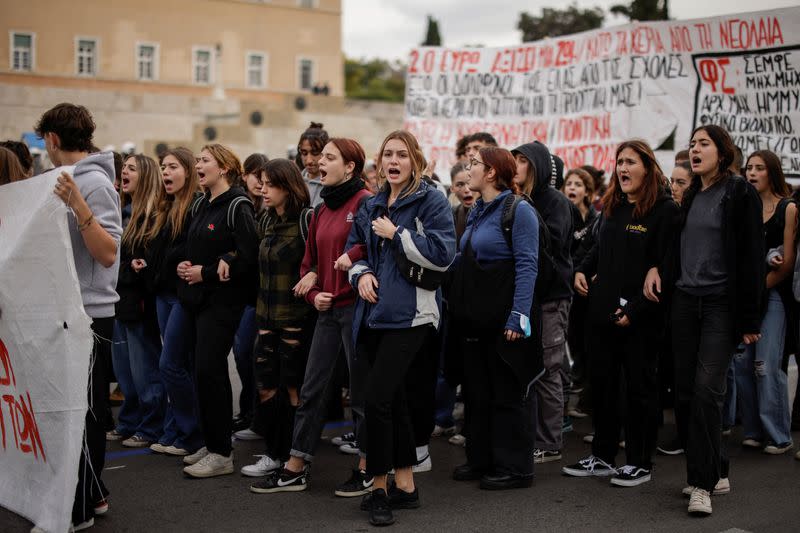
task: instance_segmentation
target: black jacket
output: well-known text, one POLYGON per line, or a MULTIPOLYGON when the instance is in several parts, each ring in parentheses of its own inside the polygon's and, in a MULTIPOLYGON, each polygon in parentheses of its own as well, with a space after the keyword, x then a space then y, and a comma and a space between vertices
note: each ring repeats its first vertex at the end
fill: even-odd
POLYGON ((577 207, 573 211, 573 237, 571 249, 571 254, 574 268, 577 269, 594 243, 593 229, 595 222, 598 217, 598 214, 594 207, 590 205, 585 221, 577 207))
POLYGON ((550 288, 542 299, 543 302, 571 298, 572 292, 573 267, 571 253, 573 228, 572 215, 572 205, 569 199, 552 186, 558 181, 560 160, 550 154, 546 146, 537 141, 520 146, 511 152, 523 154, 535 168, 535 182, 531 197, 534 206, 545 222, 550 233, 552 255, 557 273, 550 288))
POLYGON ((192 219, 188 230, 183 260, 188 260, 195 266, 202 265, 202 282, 191 286, 182 280, 178 281, 178 295, 184 305, 194 309, 212 303, 254 304, 258 286, 258 266, 257 262, 259 242, 254 219, 254 209, 250 200, 240 203, 235 212, 233 227, 228 227, 227 217, 229 204, 235 197, 248 197, 240 187, 233 187, 212 201, 209 192, 205 195, 192 219), (224 260, 230 267, 230 281, 220 282, 217 271, 220 260, 224 260))
POLYGON ((598 274, 590 290, 590 320, 596 324, 612 324, 611 316, 620 306, 633 326, 657 324, 661 306, 646 299, 643 294, 644 280, 651 267, 663 268, 673 249, 672 245, 680 223, 680 211, 676 203, 668 196, 662 195, 651 210, 642 219, 633 219, 634 205, 624 200, 615 208, 610 217, 603 217, 595 243, 577 270, 589 279, 598 274), (624 307, 620 305, 620 297, 628 302, 624 307))
MULTIPOLYGON (((172 236, 172 227, 168 220, 164 225, 148 250, 147 263, 153 267, 153 292, 176 294, 179 281, 177 274, 177 265, 186 258, 186 240, 192 219, 191 210, 187 210, 181 233, 174 238, 172 236)), ((197 192, 195 199, 203 195, 197 192)))
MULTIPOLYGON (((765 249, 762 218, 762 204, 759 196, 753 186, 740 176, 727 177, 726 189, 723 199, 723 223, 722 228, 728 274, 727 294, 734 317, 734 341, 739 342, 743 334, 759 332, 763 314, 766 272, 765 249)), ((685 226, 687 215, 695 197, 702 185, 700 178, 695 176, 691 185, 684 195, 681 207, 682 214, 680 228, 673 244, 673 259, 669 264, 669 269, 662 278, 662 287, 674 285, 680 277, 681 270, 680 247, 680 234, 685 226)))

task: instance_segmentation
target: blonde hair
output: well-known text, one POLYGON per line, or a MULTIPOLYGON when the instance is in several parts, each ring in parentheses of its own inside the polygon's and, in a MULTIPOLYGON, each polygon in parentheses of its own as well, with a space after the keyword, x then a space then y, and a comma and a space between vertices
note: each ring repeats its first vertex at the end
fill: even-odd
POLYGON ((122 246, 131 249, 147 244, 152 238, 152 231, 155 225, 156 209, 164 195, 160 169, 155 160, 142 154, 128 156, 125 161, 133 158, 136 162, 138 177, 137 185, 131 196, 132 211, 130 221, 124 231, 122 238, 122 246))
POLYGON ((226 180, 230 186, 237 186, 241 185, 243 170, 242 165, 238 157, 229 148, 217 143, 202 146, 201 152, 204 150, 209 152, 216 161, 219 167, 226 169, 225 174, 226 180))
POLYGON ((389 187, 384 170, 382 166, 383 153, 388 142, 393 139, 397 139, 403 142, 406 146, 408 150, 412 165, 412 173, 409 181, 399 196, 399 198, 404 198, 416 192, 419 188, 425 168, 427 165, 423 152, 415 136, 409 132, 404 130, 395 130, 388 135, 384 140, 378 153, 377 169, 378 175, 385 181, 383 188, 389 187))
POLYGON ((175 195, 162 194, 157 206, 157 212, 150 238, 156 237, 168 221, 170 228, 170 237, 174 240, 181 234, 186 219, 186 215, 191 205, 195 195, 199 190, 198 177, 195 165, 195 155, 186 147, 176 147, 165 152, 161 160, 163 166, 163 160, 168 156, 173 156, 183 168, 186 176, 184 186, 175 195))

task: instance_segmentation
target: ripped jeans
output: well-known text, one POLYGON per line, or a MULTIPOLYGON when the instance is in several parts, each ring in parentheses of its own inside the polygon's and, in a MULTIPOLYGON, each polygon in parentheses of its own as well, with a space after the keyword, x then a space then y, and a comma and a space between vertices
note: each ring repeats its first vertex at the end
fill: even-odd
POLYGON ((757 343, 745 346, 743 351, 734 356, 734 365, 738 404, 744 431, 744 437, 773 444, 784 444, 792 441, 790 429, 790 410, 788 400, 788 389, 787 376, 782 367, 786 328, 786 315, 781 298, 777 291, 773 289, 768 291, 768 301, 767 310, 761 325, 761 338, 757 343))

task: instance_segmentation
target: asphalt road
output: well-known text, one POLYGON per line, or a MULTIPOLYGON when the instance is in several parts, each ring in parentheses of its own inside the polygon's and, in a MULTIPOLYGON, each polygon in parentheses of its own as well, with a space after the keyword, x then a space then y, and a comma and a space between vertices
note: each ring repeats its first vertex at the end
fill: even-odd
MULTIPOLYGON (((607 479, 577 479, 561 476, 560 467, 589 453, 589 447, 580 440, 590 429, 588 420, 575 421, 575 431, 565 435, 564 461, 537 465, 535 485, 529 489, 500 492, 480 491, 475 483, 454 482, 450 477, 452 469, 464 461, 463 449, 436 438, 431 445, 433 471, 416 476, 423 506, 416 510, 396 511, 394 531, 582 531, 713 532, 745 531, 762 532, 800 531, 800 463, 790 454, 771 456, 740 448, 741 432, 735 429, 731 439, 731 494, 713 498, 714 514, 704 519, 686 515, 687 500, 680 493, 685 481, 685 457, 657 457, 652 481, 634 489, 610 487, 607 479)), ((111 492, 109 514, 96 519, 95 527, 90 530, 98 533, 156 531, 182 532, 297 531, 369 531, 366 513, 359 510, 360 498, 340 499, 333 495, 334 486, 347 477, 355 459, 342 454, 326 441, 321 443, 306 492, 263 495, 249 493, 250 479, 237 474, 199 481, 183 477, 181 459, 155 455, 146 450, 129 450, 116 443, 110 443, 104 479, 111 492)), ((0 507, 0 533, 27 533, 32 524, 0 507)), ((262 453, 260 442, 235 442, 236 469, 255 460, 251 455, 262 453)), ((325 440, 341 432, 344 427, 326 429, 325 440)), ((675 426, 667 425, 662 432, 665 438, 672 435, 675 426)), ((800 443, 800 433, 794 433, 794 441, 800 443)), ((625 459, 621 450, 617 462, 625 459)))

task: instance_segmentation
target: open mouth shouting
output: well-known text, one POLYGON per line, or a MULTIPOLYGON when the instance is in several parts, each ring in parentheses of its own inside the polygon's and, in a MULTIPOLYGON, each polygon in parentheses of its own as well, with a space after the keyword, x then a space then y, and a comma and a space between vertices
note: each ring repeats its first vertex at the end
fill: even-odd
POLYGON ((401 176, 401 172, 399 168, 393 167, 388 169, 387 168, 386 175, 387 173, 387 178, 391 181, 395 181, 399 180, 401 176))

